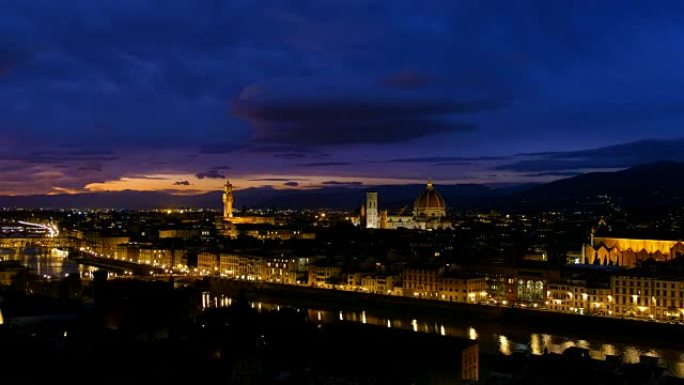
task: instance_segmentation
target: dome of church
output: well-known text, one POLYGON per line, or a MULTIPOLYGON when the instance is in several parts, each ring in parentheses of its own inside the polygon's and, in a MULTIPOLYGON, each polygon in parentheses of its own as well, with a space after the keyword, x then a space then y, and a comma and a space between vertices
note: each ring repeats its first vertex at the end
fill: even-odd
POLYGON ((416 216, 441 217, 446 215, 446 204, 443 198, 434 188, 430 179, 425 188, 417 198, 414 204, 414 215, 416 216))

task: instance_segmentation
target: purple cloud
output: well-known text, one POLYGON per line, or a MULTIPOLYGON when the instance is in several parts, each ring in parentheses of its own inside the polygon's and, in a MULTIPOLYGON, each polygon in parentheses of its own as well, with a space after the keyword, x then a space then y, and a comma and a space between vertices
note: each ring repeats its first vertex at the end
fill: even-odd
POLYGON ((329 146, 357 143, 392 143, 403 142, 439 133, 458 131, 471 131, 476 129, 476 124, 459 122, 447 119, 450 115, 471 113, 487 109, 497 108, 500 104, 492 101, 478 100, 462 102, 421 100, 415 101, 394 100, 378 101, 342 101, 338 100, 273 102, 239 100, 233 103, 232 113, 247 122, 254 128, 257 140, 265 142, 317 146, 324 145, 329 146))
POLYGON ((340 181, 330 180, 332 181, 327 181, 320 183, 323 185, 327 185, 346 186, 358 186, 363 185, 363 183, 359 181, 340 181))
POLYGON ((408 70, 406 71, 399 72, 381 81, 382 84, 388 87, 400 89, 412 89, 424 87, 433 81, 433 77, 429 75, 420 72, 408 70))
POLYGON ((309 167, 319 167, 338 166, 344 166, 352 164, 349 162, 315 162, 313 163, 309 163, 299 164, 296 166, 309 167))
POLYGON ((204 178, 211 179, 225 179, 226 177, 225 175, 218 173, 220 172, 216 169, 211 169, 205 172, 201 172, 194 175, 199 179, 206 179, 204 178))

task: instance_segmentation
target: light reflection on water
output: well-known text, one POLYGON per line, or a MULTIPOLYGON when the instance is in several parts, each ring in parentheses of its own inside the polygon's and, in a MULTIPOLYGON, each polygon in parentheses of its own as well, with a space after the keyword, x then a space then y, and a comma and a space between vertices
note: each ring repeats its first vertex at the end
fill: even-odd
POLYGON ((530 349, 532 353, 533 354, 537 355, 541 355, 543 352, 543 344, 540 337, 538 333, 532 333, 530 339, 530 349))
MULTIPOLYGON (((475 328, 471 327, 469 327, 468 330, 468 338, 472 340, 477 340, 478 338, 478 334, 475 328)), ((444 331, 444 326, 442 324, 441 329, 443 331, 444 331)), ((445 333, 444 332, 440 333, 443 335, 445 335, 445 333)))
MULTIPOLYGON (((544 333, 530 333, 518 331, 504 331, 501 326, 491 324, 479 325, 466 325, 455 323, 442 323, 416 318, 389 318, 375 315, 370 311, 331 311, 314 309, 296 309, 305 311, 308 319, 320 323, 325 323, 340 320, 365 323, 393 328, 409 329, 418 332, 423 332, 479 340, 481 352, 488 353, 498 353, 508 355, 518 352, 540 355, 546 353, 561 353, 571 347, 579 347, 589 350, 590 357, 604 361, 609 357, 621 356, 624 363, 638 363, 642 356, 658 357, 660 364, 665 366, 675 376, 684 378, 684 352, 671 349, 661 349, 642 345, 638 346, 621 344, 616 342, 580 339, 544 333)), ((281 305, 258 302, 254 306, 260 311, 281 310, 281 305)), ((207 292, 203 294, 220 299, 217 301, 227 307, 233 301, 223 295, 216 297, 207 292)))
POLYGON ((512 354, 511 350, 510 343, 507 337, 503 335, 499 335, 498 339, 499 347, 499 352, 502 354, 506 355, 510 355, 512 354))
POLYGON ((42 249, 39 248, 35 249, 30 249, 23 253, 19 254, 7 252, 0 254, 0 260, 9 261, 17 261, 30 269, 34 273, 42 277, 61 278, 71 274, 78 273, 83 277, 91 277, 93 272, 97 270, 97 268, 76 263, 68 258, 68 251, 53 248, 46 252, 42 249))

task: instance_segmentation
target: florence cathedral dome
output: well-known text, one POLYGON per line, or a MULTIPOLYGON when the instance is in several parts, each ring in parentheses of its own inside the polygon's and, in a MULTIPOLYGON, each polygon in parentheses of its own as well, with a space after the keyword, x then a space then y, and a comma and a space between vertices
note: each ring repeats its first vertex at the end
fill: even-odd
POLYGON ((442 217, 446 216, 446 204, 443 198, 434 188, 430 178, 425 188, 417 198, 414 204, 414 216, 419 217, 442 217))

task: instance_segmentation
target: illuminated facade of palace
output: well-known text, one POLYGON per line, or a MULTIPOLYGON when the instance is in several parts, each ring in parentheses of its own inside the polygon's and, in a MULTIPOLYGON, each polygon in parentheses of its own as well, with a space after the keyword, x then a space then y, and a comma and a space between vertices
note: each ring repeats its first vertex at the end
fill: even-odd
POLYGON ((608 316, 613 314, 613 299, 611 287, 596 287, 588 286, 585 281, 578 280, 576 281, 554 282, 549 284, 547 290, 547 309, 559 312, 576 312, 574 313, 608 316))
POLYGON ((343 287, 344 290, 365 292, 377 294, 402 295, 403 291, 400 287, 395 287, 397 278, 391 275, 385 275, 365 274, 356 272, 358 273, 347 274, 347 279, 346 286, 343 287))
POLYGON ((237 236, 237 231, 235 225, 275 225, 275 218, 266 216, 234 216, 234 207, 233 186, 228 179, 224 187, 222 196, 223 208, 223 214, 216 224, 217 230, 223 235, 233 238, 237 236))
POLYGON ((223 221, 233 224, 266 224, 275 225, 275 217, 259 216, 233 216, 234 207, 233 186, 227 179, 224 189, 222 198, 223 202, 223 221))
POLYGON ((623 275, 611 277, 612 296, 615 303, 613 311, 615 315, 633 318, 650 319, 665 321, 676 320, 680 321, 684 319, 684 280, 680 277, 649 277, 637 275, 623 275))
POLYGON ((378 192, 368 192, 366 195, 366 201, 364 206, 362 206, 361 215, 355 222, 359 225, 365 225, 366 228, 389 229, 397 229, 401 228, 410 229, 446 229, 451 228, 451 223, 446 215, 446 204, 443 198, 436 190, 433 185, 430 179, 425 188, 416 199, 413 206, 413 211, 411 215, 390 215, 387 210, 378 211, 378 192))
POLYGON ((481 276, 466 274, 456 271, 448 271, 426 267, 406 268, 403 274, 403 291, 405 296, 432 299, 437 299, 451 302, 472 303, 479 303, 487 300, 488 296, 486 289, 487 289, 486 278, 481 276))
POLYGON ((680 240, 665 240, 643 239, 620 238, 596 236, 592 233, 590 244, 583 245, 582 252, 583 262, 587 264, 610 265, 625 267, 635 267, 638 262, 650 259, 657 261, 667 261, 680 256, 684 255, 684 243, 680 240))
POLYGON ((233 253, 220 253, 203 251, 198 253, 198 272, 203 275, 219 275, 223 277, 234 278, 252 281, 261 281, 293 285, 301 283, 308 270, 310 259, 306 257, 275 257, 271 258, 233 253))
POLYGON ((547 295, 547 308, 552 311, 609 316, 619 318, 651 319, 661 321, 684 321, 684 278, 676 277, 644 275, 637 273, 626 273, 611 277, 609 286, 593 287, 582 281, 553 282, 549 285, 547 295))

